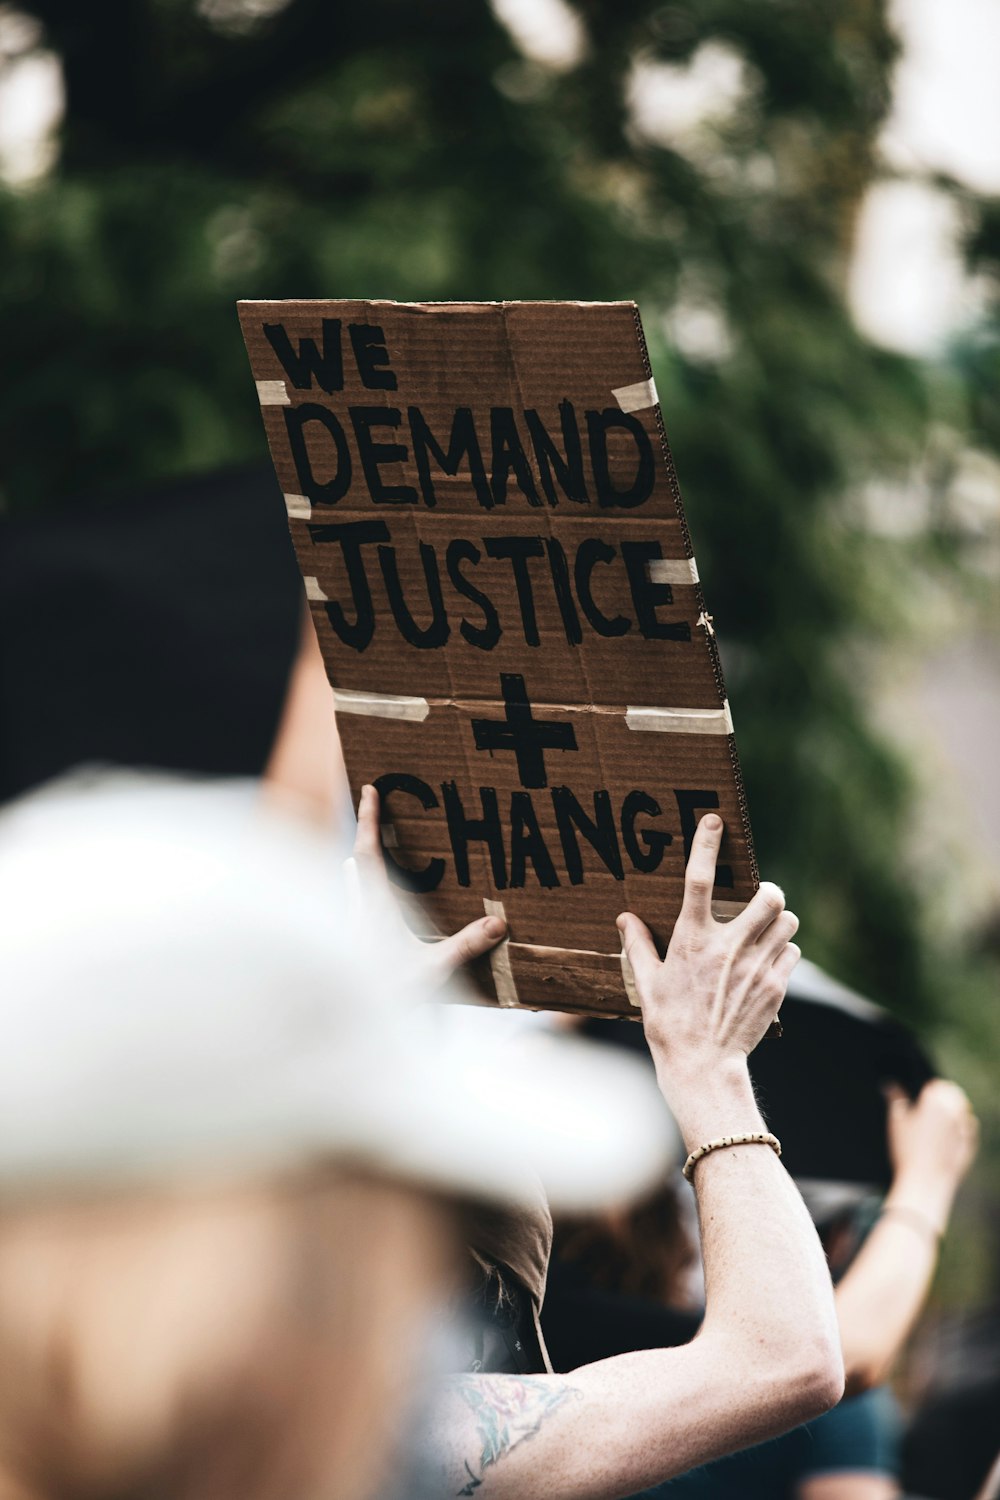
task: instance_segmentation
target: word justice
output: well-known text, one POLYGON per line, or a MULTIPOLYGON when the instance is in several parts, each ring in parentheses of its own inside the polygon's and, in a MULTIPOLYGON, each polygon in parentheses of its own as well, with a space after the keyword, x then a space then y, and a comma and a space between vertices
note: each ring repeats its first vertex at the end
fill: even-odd
POLYGON ((644 639, 691 641, 690 622, 662 620, 657 611, 674 603, 671 585, 650 578, 650 563, 662 559, 661 544, 657 540, 608 541, 598 537, 587 537, 568 551, 556 537, 518 534, 450 540, 440 553, 434 544, 419 542, 417 567, 412 547, 393 543, 389 525, 382 518, 331 524, 309 523, 314 544, 339 546, 351 596, 350 606, 331 598, 323 605, 331 626, 343 644, 361 653, 368 648, 385 610, 375 605, 372 579, 380 574, 390 614, 401 637, 417 649, 437 649, 449 641, 456 605, 461 615, 457 628, 467 643, 481 650, 492 651, 507 630, 520 632, 527 646, 540 646, 537 589, 554 598, 567 643, 580 645, 585 625, 600 637, 618 637, 637 631, 644 639), (631 602, 629 615, 601 600, 609 596, 631 602))
MULTIPOLYGON (((623 881, 628 867, 647 875, 659 869, 675 841, 659 802, 645 790, 629 790, 616 808, 608 789, 594 791, 587 805, 565 784, 547 788, 538 804, 529 790, 515 790, 501 798, 496 789, 485 785, 475 790, 479 807, 468 806, 455 781, 443 781, 436 790, 414 775, 392 771, 374 780, 387 815, 412 819, 412 804, 445 819, 455 880, 460 887, 470 887, 470 845, 485 847, 494 886, 497 890, 524 888, 530 871, 543 889, 585 883, 585 846, 589 865, 623 881), (554 832, 559 844, 552 849, 543 830, 543 820, 554 832)), ((681 878, 696 824, 696 810, 719 806, 716 792, 678 789, 673 793, 680 836, 676 850, 676 877, 681 878)), ((387 864, 396 881, 420 892, 434 891, 443 881, 447 868, 446 859, 436 855, 416 869, 403 865, 386 849, 387 864)), ((734 881, 730 866, 718 866, 716 886, 731 887, 734 881)))

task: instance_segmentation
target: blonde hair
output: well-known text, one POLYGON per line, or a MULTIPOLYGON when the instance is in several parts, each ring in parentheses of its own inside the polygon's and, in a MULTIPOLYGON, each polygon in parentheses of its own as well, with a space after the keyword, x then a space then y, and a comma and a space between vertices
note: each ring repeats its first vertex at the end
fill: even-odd
POLYGON ((0 1214, 0 1500, 136 1500, 163 1495, 175 1500, 304 1500, 317 1495, 362 1496, 378 1481, 378 1455, 386 1453, 406 1364, 400 1335, 422 1303, 444 1251, 441 1210, 414 1192, 360 1177, 342 1176, 269 1186, 169 1193, 27 1207, 0 1214))

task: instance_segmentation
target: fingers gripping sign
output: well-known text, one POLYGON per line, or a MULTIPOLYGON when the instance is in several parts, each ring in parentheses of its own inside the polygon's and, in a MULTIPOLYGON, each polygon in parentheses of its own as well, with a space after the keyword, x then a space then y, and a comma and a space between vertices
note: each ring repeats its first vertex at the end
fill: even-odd
POLYGON ((647 1037, 661 1057, 682 1068, 697 1060, 703 1067, 713 1055, 720 1060, 747 1056, 765 1035, 782 1002, 790 975, 801 953, 792 941, 799 925, 796 917, 785 909, 783 892, 775 885, 764 882, 744 911, 728 924, 714 920, 711 904, 723 827, 721 818, 711 813, 702 818, 695 833, 686 872, 683 904, 664 960, 660 960, 648 928, 631 912, 617 919, 643 1015, 647 1037))
POLYGON ((357 816, 357 827, 352 860, 359 903, 364 908, 379 904, 393 913, 392 918, 424 980, 432 986, 444 985, 456 970, 492 949, 506 934, 506 923, 496 915, 485 916, 468 924, 458 932, 433 943, 423 942, 407 929, 392 891, 386 871, 382 845, 379 794, 372 785, 362 787, 357 816))
POLYGON ((359 875, 363 867, 365 878, 376 880, 383 886, 388 884, 382 850, 380 823, 380 802, 378 794, 374 787, 366 785, 362 789, 357 814, 357 825, 353 853, 353 857, 359 867, 359 875))

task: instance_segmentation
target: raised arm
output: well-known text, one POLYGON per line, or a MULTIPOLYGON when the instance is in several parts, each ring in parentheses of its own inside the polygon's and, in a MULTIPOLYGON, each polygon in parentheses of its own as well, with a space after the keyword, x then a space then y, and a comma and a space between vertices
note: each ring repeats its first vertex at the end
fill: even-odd
MULTIPOLYGON (((679 1349, 637 1352, 584 1367, 565 1377, 466 1376, 454 1381, 442 1407, 437 1434, 443 1470, 442 1494, 478 1495, 480 1500, 609 1500, 629 1494, 815 1416, 840 1399, 843 1375, 832 1293, 825 1261, 809 1216, 776 1155, 764 1144, 713 1150, 694 1169, 705 1260, 707 1307, 703 1329, 692 1343, 679 1349)), ((765 1130, 751 1089, 746 1060, 774 1017, 799 952, 790 941, 798 925, 776 887, 765 885, 737 920, 723 925, 711 918, 711 899, 722 824, 713 814, 700 821, 686 875, 684 907, 662 963, 645 926, 630 913, 619 920, 662 1090, 690 1151, 713 1138, 765 1130)))
POLYGON ((888 1131, 894 1178, 880 1217, 836 1290, 836 1301, 849 1395, 883 1383, 920 1313, 936 1266, 938 1245, 948 1223, 954 1196, 974 1157, 979 1128, 966 1095, 955 1083, 932 1079, 913 1104, 899 1091, 890 1101, 888 1131))

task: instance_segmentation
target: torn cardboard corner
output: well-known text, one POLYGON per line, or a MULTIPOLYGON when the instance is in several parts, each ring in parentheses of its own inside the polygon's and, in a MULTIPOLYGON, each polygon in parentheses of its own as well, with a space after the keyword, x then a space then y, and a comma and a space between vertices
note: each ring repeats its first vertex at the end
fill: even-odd
POLYGON ((508 939, 477 969, 495 1004, 636 1017, 614 920, 622 909, 635 910, 664 948, 680 907, 687 850, 700 813, 717 808, 726 824, 715 898, 732 915, 758 884, 748 818, 715 639, 668 449, 637 310, 632 303, 403 304, 356 302, 241 303, 240 318, 306 594, 333 689, 352 790, 370 781, 381 793, 387 860, 395 877, 418 892, 439 928, 450 931, 498 907, 508 922, 508 939))

